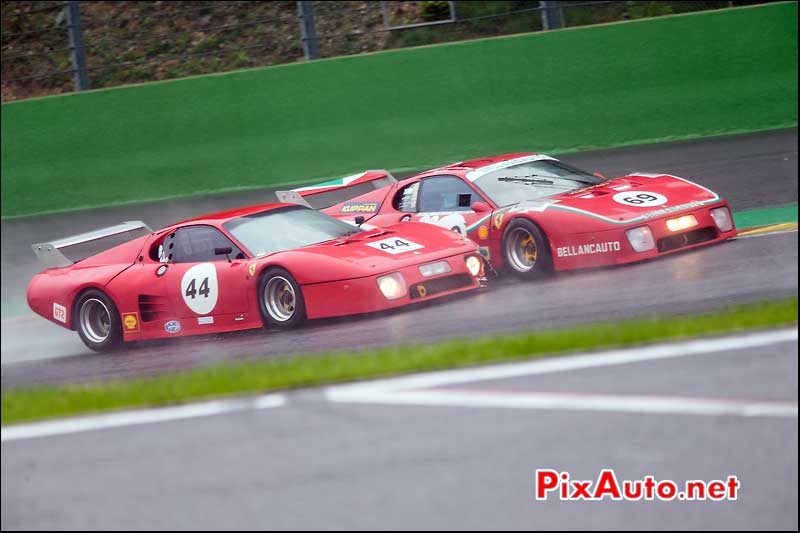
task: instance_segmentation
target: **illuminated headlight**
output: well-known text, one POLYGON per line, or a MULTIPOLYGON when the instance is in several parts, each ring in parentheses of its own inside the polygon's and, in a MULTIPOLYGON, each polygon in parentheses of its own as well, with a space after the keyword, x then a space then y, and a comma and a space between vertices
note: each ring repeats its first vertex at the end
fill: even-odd
POLYGON ((432 263, 422 265, 418 267, 421 274, 425 277, 430 277, 450 272, 451 268, 447 261, 439 261, 432 263))
POLYGON ((627 238, 633 249, 637 252, 642 252, 650 250, 656 246, 650 228, 647 226, 641 226, 626 231, 627 238))
POLYGON ((476 256, 470 255, 465 259, 467 268, 470 273, 473 277, 479 276, 482 266, 481 260, 476 256))
POLYGON ((731 231, 733 228, 733 221, 729 209, 726 207, 721 207, 719 208, 711 209, 710 213, 716 225, 721 232, 731 231))
POLYGON ((406 283, 401 273, 398 272, 377 278, 377 283, 383 296, 389 300, 394 300, 403 297, 407 292, 407 288, 406 283))
POLYGON ((698 224, 697 220, 694 215, 686 215, 674 219, 670 219, 666 221, 667 226, 670 231, 675 232, 690 228, 695 226, 698 224))

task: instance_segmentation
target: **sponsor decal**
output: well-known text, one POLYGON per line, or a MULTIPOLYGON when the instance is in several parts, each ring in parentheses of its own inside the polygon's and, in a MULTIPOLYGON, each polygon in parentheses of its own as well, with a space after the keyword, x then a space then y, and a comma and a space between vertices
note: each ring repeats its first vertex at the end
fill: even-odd
POLYGON ((576 246, 566 246, 557 248, 557 257, 566 257, 604 253, 617 252, 621 250, 621 245, 619 241, 610 241, 606 242, 585 244, 576 246))
POLYGON ((478 235, 480 239, 484 239, 488 238, 489 232, 489 231, 486 225, 481 225, 478 231, 478 235))
POLYGON ((504 217, 504 213, 499 213, 494 216, 493 223, 494 221, 494 227, 498 230, 501 228, 504 217))
POLYGON ((626 191, 614 194, 612 198, 615 202, 625 205, 644 208, 659 206, 664 204, 668 201, 666 197, 657 193, 645 191, 626 191))
POLYGON ((200 325, 204 325, 213 324, 214 322, 214 317, 212 316, 205 316, 201 317, 198 317, 196 322, 200 325))
POLYGON ((399 237, 392 237, 366 244, 368 246, 375 248, 391 255, 395 255, 424 248, 424 246, 399 237))
POLYGON ((122 320, 124 327, 125 331, 132 332, 139 332, 139 324, 138 313, 133 312, 131 313, 122 313, 122 320))
POLYGON ((440 226, 453 231, 462 235, 462 236, 467 234, 466 220, 462 214, 454 213, 442 213, 438 214, 426 214, 420 217, 418 221, 423 223, 427 223, 440 226))
POLYGON ((256 265, 255 263, 251 263, 248 268, 248 272, 250 277, 254 277, 256 269, 256 265))
POLYGON ((378 202, 348 202, 340 209, 340 213, 373 213, 377 211, 380 205, 378 202))
POLYGON ((66 307, 54 302, 53 305, 53 318, 63 323, 66 323, 67 319, 66 311, 66 307))
POLYGON ((177 333, 181 331, 181 325, 179 321, 175 320, 172 320, 165 323, 164 328, 167 333, 173 334, 177 333))
POLYGON ((181 280, 181 293, 183 300, 189 309, 198 315, 210 315, 218 300, 219 292, 216 269, 213 263, 208 262, 197 264, 186 271, 181 280))

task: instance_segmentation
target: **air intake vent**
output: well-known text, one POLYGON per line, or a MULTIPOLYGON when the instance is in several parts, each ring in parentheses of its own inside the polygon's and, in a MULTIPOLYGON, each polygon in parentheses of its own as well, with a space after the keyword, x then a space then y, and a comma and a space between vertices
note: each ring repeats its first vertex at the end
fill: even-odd
POLYGON ((169 305, 167 301, 163 296, 155 295, 143 295, 145 294, 139 296, 138 300, 140 316, 143 322, 148 322, 169 317, 169 305))

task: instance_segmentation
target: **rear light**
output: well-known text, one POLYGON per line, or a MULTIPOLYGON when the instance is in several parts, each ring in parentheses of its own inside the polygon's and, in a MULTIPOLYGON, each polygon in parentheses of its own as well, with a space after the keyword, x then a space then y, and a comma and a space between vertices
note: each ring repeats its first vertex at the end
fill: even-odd
POLYGON ((625 232, 629 242, 634 250, 637 252, 644 252, 652 249, 656 246, 649 226, 641 226, 628 230, 625 232))
POLYGON ((696 217, 693 215, 685 215, 678 218, 673 219, 669 219, 665 222, 668 228, 671 232, 676 232, 690 228, 696 226, 698 223, 696 217))
POLYGON ((710 214, 720 232, 727 232, 733 230, 733 221, 729 209, 726 207, 721 207, 719 208, 711 209, 710 214))

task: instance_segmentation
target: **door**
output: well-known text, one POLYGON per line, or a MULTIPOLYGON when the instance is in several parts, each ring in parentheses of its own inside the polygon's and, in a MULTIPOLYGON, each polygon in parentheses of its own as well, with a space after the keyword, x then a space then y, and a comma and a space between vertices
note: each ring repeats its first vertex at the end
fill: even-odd
POLYGON ((488 222, 491 212, 474 212, 471 207, 476 202, 487 202, 483 197, 461 178, 449 175, 428 177, 418 182, 419 190, 414 192, 418 198, 417 205, 417 212, 411 215, 410 220, 438 225, 467 236, 476 241, 488 238, 488 222), (480 229, 483 223, 484 229, 480 229))
POLYGON ((231 240, 215 227, 203 225, 181 227, 165 238, 162 261, 166 261, 167 268, 161 278, 166 287, 172 307, 178 318, 185 319, 198 317, 198 324, 203 318, 245 312, 248 308, 246 298, 246 256, 231 240), (229 254, 216 253, 230 249, 229 254))

